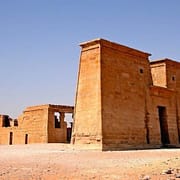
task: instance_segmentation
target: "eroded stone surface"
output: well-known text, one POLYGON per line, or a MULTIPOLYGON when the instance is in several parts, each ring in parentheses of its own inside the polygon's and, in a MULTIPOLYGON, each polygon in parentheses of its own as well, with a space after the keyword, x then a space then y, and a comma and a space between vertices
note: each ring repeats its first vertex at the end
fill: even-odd
POLYGON ((69 113, 72 114, 74 108, 71 106, 54 105, 46 104, 48 105, 43 105, 28 107, 25 110, 22 115, 21 115, 17 118, 19 119, 13 120, 6 115, 0 115, 0 144, 19 144, 44 143, 67 142, 67 123, 64 121, 65 117, 65 113, 69 113), (59 112, 59 116, 56 117, 56 113, 58 114, 59 112))

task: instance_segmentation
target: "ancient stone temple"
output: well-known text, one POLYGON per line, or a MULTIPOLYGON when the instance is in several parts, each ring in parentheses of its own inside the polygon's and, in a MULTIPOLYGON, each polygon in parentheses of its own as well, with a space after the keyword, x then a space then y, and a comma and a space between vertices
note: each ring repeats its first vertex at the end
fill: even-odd
POLYGON ((144 52, 102 39, 95 39, 81 44, 81 49, 77 89, 74 116, 75 119, 71 143, 79 147, 107 150, 145 148, 155 148, 163 146, 180 146, 180 63, 174 61, 169 59, 164 59, 150 62, 149 59, 150 54, 144 52))
POLYGON ((19 116, 18 119, 12 119, 7 115, 0 115, 0 144, 21 144, 42 143, 64 143, 70 141, 69 136, 69 128, 67 126, 67 122, 65 122, 66 115, 69 114, 72 116, 74 107, 70 106, 57 105, 45 104, 47 105, 43 105, 28 107, 26 108, 22 115, 19 116))

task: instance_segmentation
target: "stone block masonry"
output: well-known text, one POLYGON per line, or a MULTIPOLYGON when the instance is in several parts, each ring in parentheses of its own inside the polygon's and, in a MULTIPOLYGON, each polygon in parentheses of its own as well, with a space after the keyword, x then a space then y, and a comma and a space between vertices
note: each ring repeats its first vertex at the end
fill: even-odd
POLYGON ((28 107, 26 108, 22 115, 21 115, 15 120, 11 119, 8 115, 0 115, 0 144, 22 144, 43 143, 65 143, 68 141, 67 136, 67 122, 65 122, 66 114, 73 114, 74 107, 70 106, 57 105, 45 104, 47 105, 43 105, 28 107))
POLYGON ((180 90, 180 63, 167 59, 150 62, 149 59, 150 54, 115 43, 102 39, 97 39, 80 44, 81 50, 78 79, 74 117, 75 119, 72 140, 72 144, 81 148, 88 148, 106 150, 130 149, 143 148, 155 148, 163 146, 179 146, 180 126, 179 120, 180 104, 180 100, 179 96, 180 90))
POLYGON ((149 61, 150 54, 122 45, 102 39, 97 39, 80 44, 81 48, 77 87, 75 104, 75 108, 71 106, 53 105, 49 104, 29 107, 25 109, 22 115, 14 120, 7 115, 0 115, 0 144, 17 144, 40 143, 60 143, 69 142, 71 138, 71 142, 75 147, 89 149, 109 150, 132 149, 157 148, 164 147, 180 147, 180 63, 169 59, 164 59, 153 61, 149 61), (67 124, 64 120, 67 113, 73 114, 74 120, 72 138, 71 135, 72 126, 67 128, 67 124))

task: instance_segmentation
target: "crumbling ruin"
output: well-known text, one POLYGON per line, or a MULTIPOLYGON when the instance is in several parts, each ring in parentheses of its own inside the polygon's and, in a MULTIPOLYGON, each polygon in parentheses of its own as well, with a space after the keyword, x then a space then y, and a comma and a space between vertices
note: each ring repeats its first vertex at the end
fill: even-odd
POLYGON ((41 143, 62 143, 69 142, 70 140, 68 135, 72 133, 71 132, 72 127, 67 127, 67 122, 65 122, 65 115, 70 113, 72 116, 74 107, 70 106, 54 105, 46 104, 48 105, 43 105, 37 106, 27 107, 21 116, 17 117, 19 118, 14 120, 7 115, 0 115, 0 144, 18 144, 41 143))

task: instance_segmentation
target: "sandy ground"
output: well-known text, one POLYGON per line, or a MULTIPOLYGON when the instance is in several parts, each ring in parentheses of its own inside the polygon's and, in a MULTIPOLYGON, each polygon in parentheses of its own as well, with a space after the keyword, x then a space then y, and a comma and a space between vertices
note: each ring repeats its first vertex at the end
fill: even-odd
POLYGON ((180 180, 180 178, 176 178, 180 172, 180 149, 167 149, 145 150, 123 151, 106 151, 108 152, 74 150, 69 144, 34 144, 32 145, 0 145, 0 179, 9 180, 13 179, 24 180, 28 180, 32 179, 39 180, 45 180, 78 179, 99 179, 97 180, 106 179, 139 180, 143 179, 146 180, 150 179, 159 180, 174 180, 172 179, 180 180), (171 169, 171 174, 162 173, 164 170, 168 170, 171 169))

